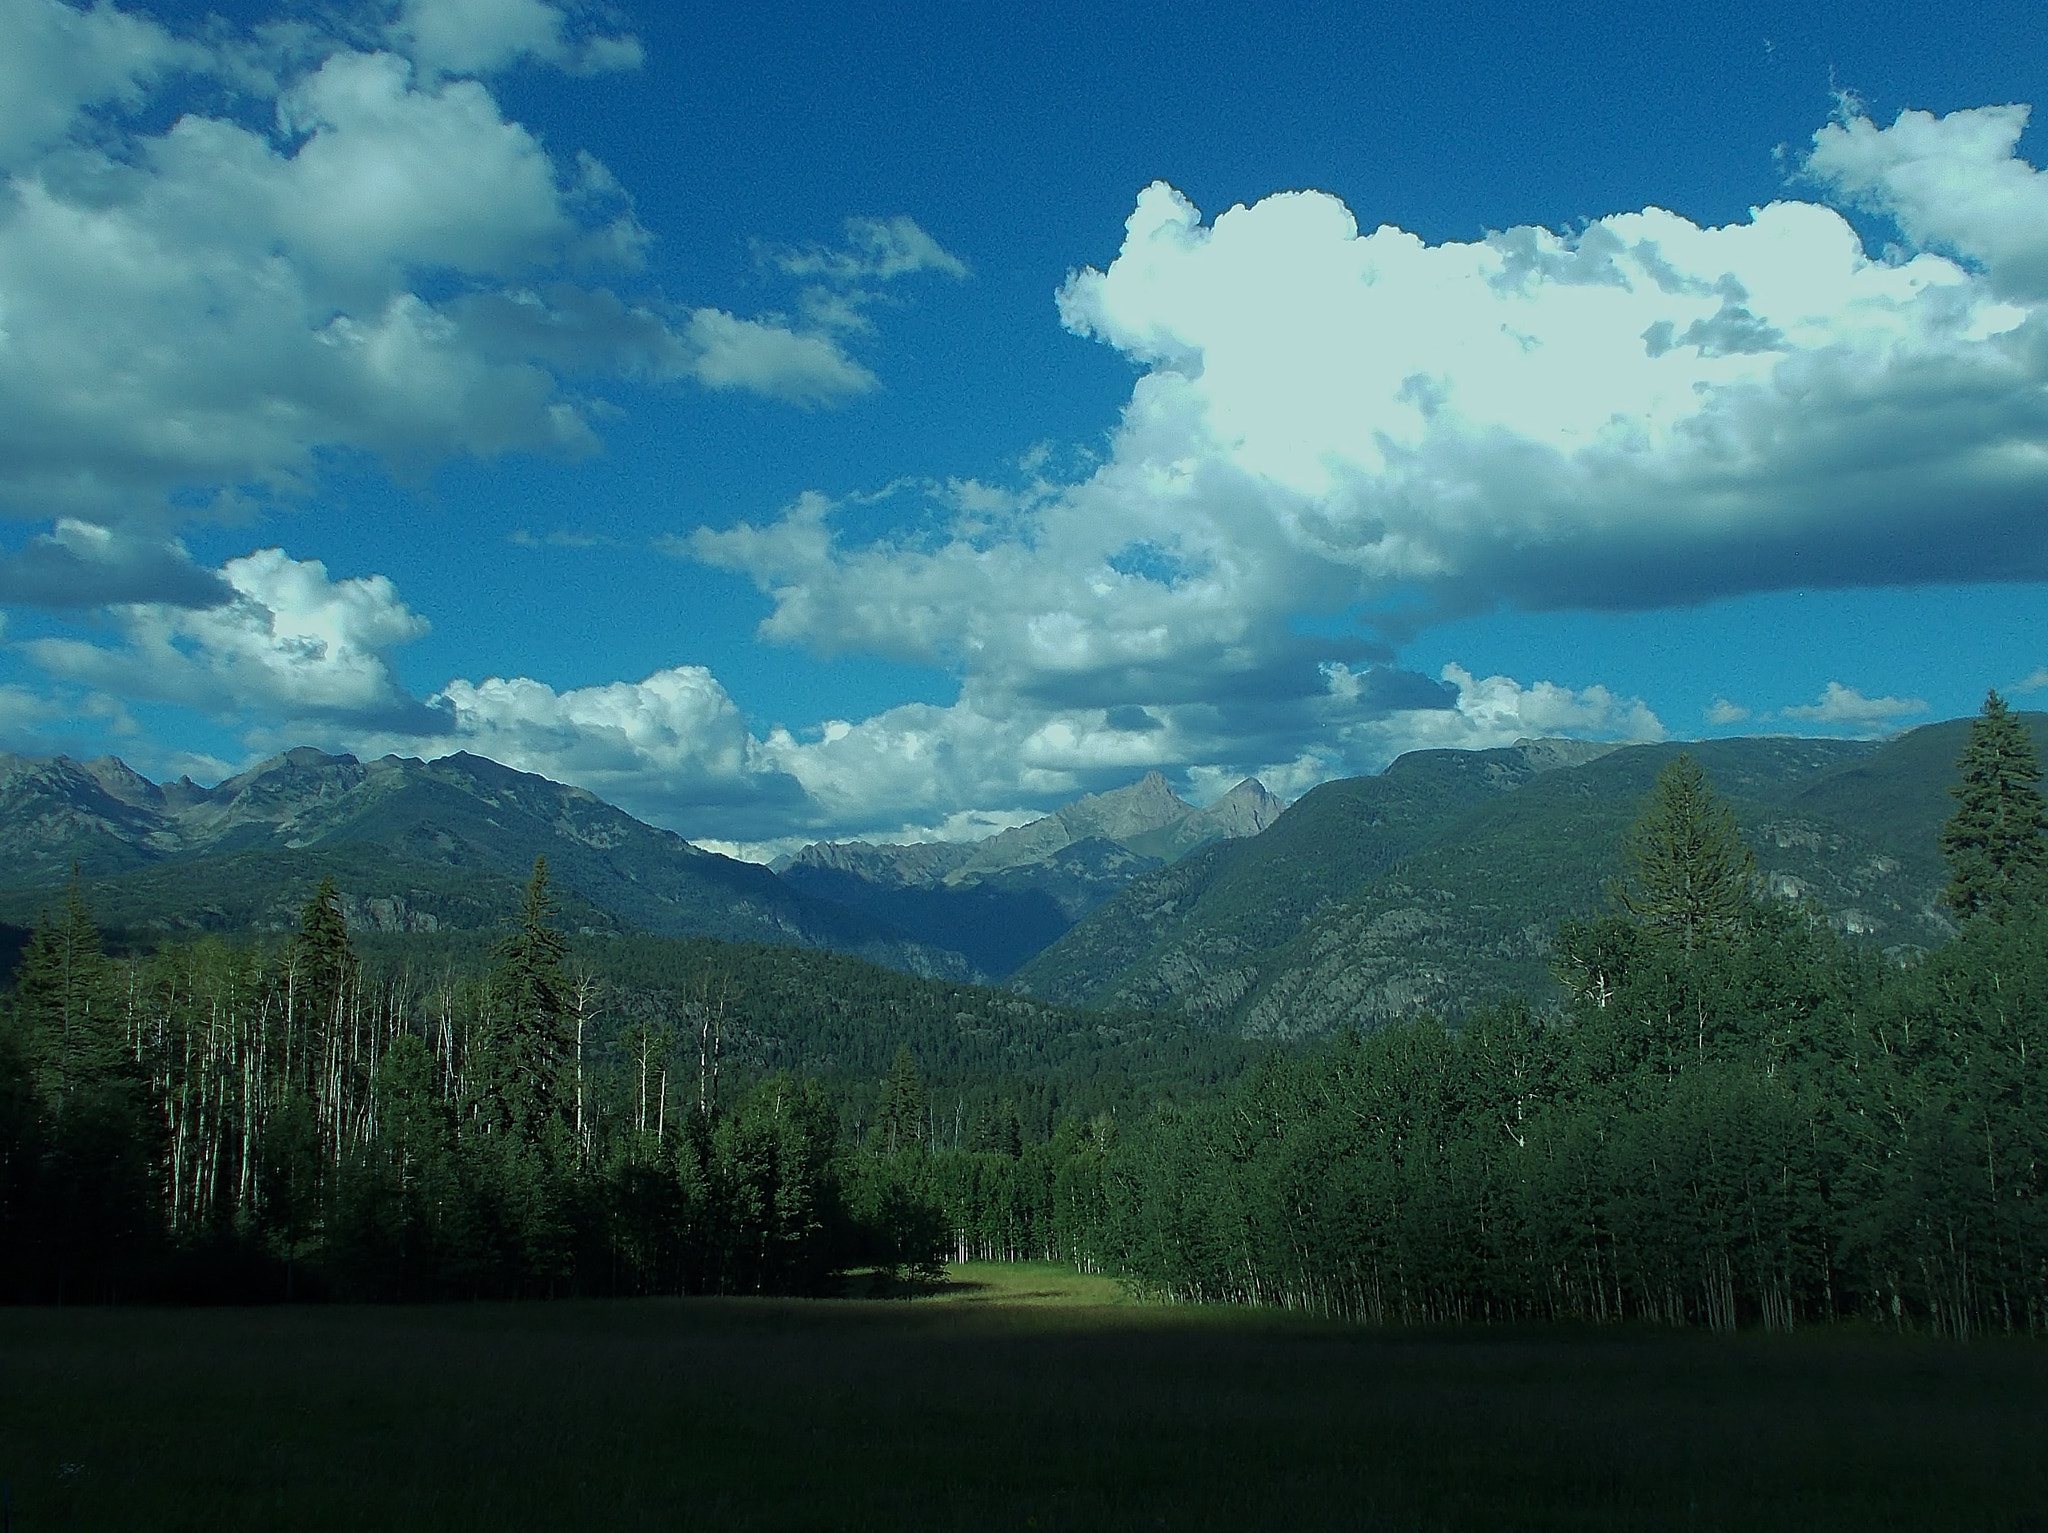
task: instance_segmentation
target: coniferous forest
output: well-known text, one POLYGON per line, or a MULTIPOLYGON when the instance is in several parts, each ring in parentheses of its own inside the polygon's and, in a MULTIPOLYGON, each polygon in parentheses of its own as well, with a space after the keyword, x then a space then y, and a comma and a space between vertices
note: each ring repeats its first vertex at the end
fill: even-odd
POLYGON ((2048 1089, 2048 853, 2035 744, 1994 692, 1958 764, 1957 808, 1942 837, 1958 936, 1923 955, 1887 955, 1763 894, 1731 816, 1689 757, 1670 765, 1641 809, 1604 913, 1563 924, 1553 945, 1564 1005, 1507 1004, 1277 1051, 1159 1019, 1066 1013, 1010 997, 871 973, 852 961, 657 939, 564 937, 541 861, 516 924, 492 944, 352 941, 331 884, 307 902, 297 935, 268 946, 212 938, 109 953, 77 880, 27 944, 0 1040, 0 1293, 33 1302, 831 1292, 852 1269, 930 1275, 949 1259, 1054 1259, 1115 1276, 1158 1299, 1264 1304, 1377 1323, 1564 1319, 1780 1330, 1845 1318, 1953 1336, 2048 1329, 2048 1089))

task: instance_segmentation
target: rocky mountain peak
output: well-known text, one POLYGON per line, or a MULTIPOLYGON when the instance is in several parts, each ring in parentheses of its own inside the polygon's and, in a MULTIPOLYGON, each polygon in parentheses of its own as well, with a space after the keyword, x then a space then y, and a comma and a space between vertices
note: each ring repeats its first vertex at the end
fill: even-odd
POLYGON ((1259 834, 1277 819, 1286 806, 1256 778, 1246 778, 1233 787, 1228 794, 1197 814, 1203 825, 1219 835, 1235 838, 1259 834))
POLYGON ((81 770, 89 777, 110 797, 131 807, 158 810, 164 809, 165 801, 163 791, 158 785, 137 773, 124 762, 114 756, 104 756, 80 764, 81 770))

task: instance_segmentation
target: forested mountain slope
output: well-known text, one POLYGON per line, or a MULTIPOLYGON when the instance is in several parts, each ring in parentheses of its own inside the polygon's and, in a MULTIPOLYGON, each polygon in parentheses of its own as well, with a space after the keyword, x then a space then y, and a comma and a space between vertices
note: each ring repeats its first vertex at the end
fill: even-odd
POLYGON ((1169 1004, 1181 1005, 1178 979, 1195 977, 1188 955, 1198 951, 1221 957, 1265 951, 1288 941, 1317 912, 1421 847, 1449 821, 1550 771, 1602 754, 1601 746, 1559 752, 1568 742, 1531 742, 1489 751, 1430 750, 1405 754, 1379 776, 1327 782, 1306 795, 1259 837, 1212 846, 1142 879, 1019 972, 1015 984, 1028 992, 1072 1004, 1096 1004, 1123 981, 1156 971, 1170 977, 1158 988, 1169 1004))
POLYGON ((1306 796, 1261 838, 1213 850, 1141 880, 1018 973, 1019 988, 1072 1004, 1164 1007, 1257 1036, 1316 1035, 1349 1023, 1371 1026, 1428 1008, 1453 1012, 1509 992, 1554 994, 1547 961, 1558 920, 1604 909, 1606 883, 1620 868, 1621 838, 1657 771, 1682 750, 1693 753, 1734 808, 1771 893, 1825 912, 1841 929, 1888 946, 1931 946, 1951 930, 1935 901, 1945 876, 1935 842, 1967 723, 1954 720, 1882 742, 1753 739, 1630 747, 1540 773, 1512 751, 1405 756, 1380 777, 1329 784, 1306 796))
POLYGON ((882 920, 807 896, 761 867, 701 850, 671 832, 648 826, 589 793, 464 753, 429 762, 391 756, 370 762, 301 748, 274 758, 209 790, 184 781, 158 787, 115 761, 0 759, 0 917, 31 918, 75 864, 93 883, 93 902, 109 925, 158 930, 289 930, 322 874, 337 878, 352 925, 360 929, 422 930, 494 926, 516 907, 518 889, 537 856, 546 855, 573 927, 782 942, 850 951, 917 972, 965 977, 965 961, 913 941, 882 920))

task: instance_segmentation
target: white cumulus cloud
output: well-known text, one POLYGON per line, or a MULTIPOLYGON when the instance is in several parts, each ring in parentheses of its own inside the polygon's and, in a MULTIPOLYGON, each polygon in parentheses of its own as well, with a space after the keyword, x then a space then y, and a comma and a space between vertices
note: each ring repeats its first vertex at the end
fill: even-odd
POLYGON ((564 387, 563 375, 691 381, 810 405, 842 402, 877 385, 826 330, 588 285, 596 266, 633 280, 649 239, 615 178, 588 154, 565 160, 507 113, 484 74, 522 60, 577 71, 630 63, 638 44, 584 26, 573 8, 530 0, 405 0, 379 36, 302 21, 240 35, 222 23, 183 38, 143 13, 50 0, 0 0, 0 512, 98 522, 162 520, 308 489, 325 454, 352 449, 413 472, 453 455, 594 451, 593 403, 564 387), (197 78, 219 106, 174 113, 173 88, 197 78))
POLYGON ((1718 697, 1704 710, 1707 723, 1716 726, 1725 726, 1747 721, 1752 715, 1752 710, 1746 706, 1723 697, 1718 697))
POLYGON ((1929 704, 1923 699, 1886 696, 1866 697, 1859 690, 1831 680, 1813 704, 1788 706, 1779 711, 1782 718, 1851 729, 1882 730, 1899 718, 1927 711, 1929 704))
POLYGON ((493 72, 524 58, 582 73, 638 68, 643 59, 640 42, 629 34, 574 35, 570 16, 560 7, 541 0, 404 0, 389 31, 392 38, 426 69, 453 74, 479 74, 493 72))
POLYGON ((659 671, 638 682, 623 682, 559 691, 531 678, 490 678, 480 682, 453 680, 429 701, 448 715, 448 734, 434 743, 441 749, 465 748, 505 763, 586 788, 667 823, 716 805, 721 810, 743 809, 753 801, 794 796, 763 761, 741 713, 717 679, 704 667, 683 665, 659 671))
POLYGON ((202 60, 201 51, 177 40, 157 22, 102 3, 83 10, 57 0, 10 0, 0 7, 0 127, 0 170, 8 169, 30 153, 62 140, 84 108, 104 106, 131 107, 141 102, 148 86, 170 70, 202 60))
MULTIPOLYGON (((1656 207, 1599 218, 1568 234, 1529 226, 1434 245, 1391 225, 1365 229, 1334 196, 1287 192, 1209 219, 1163 182, 1141 193, 1114 262, 1072 274, 1057 296, 1062 320, 1143 367, 1105 458, 1073 482, 946 488, 910 531, 851 540, 829 497, 805 495, 773 519, 697 531, 683 545, 700 560, 749 575, 774 603, 761 635, 828 655, 859 651, 954 670, 963 684, 954 708, 905 708, 769 745, 822 803, 997 803, 1142 762, 1222 775, 1244 763, 1299 781, 1381 763, 1400 745, 1498 742, 1539 732, 1661 738, 1650 710, 1595 685, 1545 687, 1451 670, 1432 680, 1397 668, 1392 646, 1436 617, 1496 607, 1646 609, 1753 591, 1958 579, 2048 578, 2048 314, 2036 311, 2026 265, 2048 232, 2038 173, 2015 158, 2015 108, 1877 125, 1851 114, 1821 130, 1802 175, 1843 202, 1891 212, 1907 249, 1871 251, 1835 205, 1788 196, 1717 228, 1656 207)), ((1816 721, 1851 723, 1848 697, 1817 704, 1816 721)))
POLYGON ((2026 105, 2003 105, 1955 112, 1941 118, 1924 111, 1903 111, 1889 128, 1879 128, 1865 116, 1850 115, 1816 133, 1807 172, 1861 205, 1891 217, 1916 245, 1953 252, 1981 265, 1999 287, 2028 300, 2048 299, 2048 176, 2017 158, 2017 145, 2031 114, 2026 105))
POLYGON ((880 382, 864 367, 850 358, 828 334, 797 332, 782 324, 739 318, 719 309, 701 308, 691 316, 687 335, 695 350, 687 366, 703 385, 717 389, 740 389, 804 405, 832 404, 878 387, 880 382))
POLYGON ((113 645, 75 638, 33 638, 20 647, 54 676, 130 699, 175 702, 230 720, 256 715, 266 728, 321 727, 341 723, 426 730, 432 720, 398 683, 389 665, 389 652, 427 632, 428 624, 404 604, 390 580, 380 574, 334 581, 320 560, 295 561, 275 547, 227 561, 219 573, 234 599, 208 608, 142 602, 108 609, 123 641, 113 645))
POLYGON ((336 579, 322 563, 263 548, 211 570, 193 565, 175 545, 147 545, 131 557, 95 529, 66 525, 43 542, 78 562, 79 603, 172 575, 219 585, 147 600, 101 601, 97 615, 118 637, 34 637, 17 648, 76 695, 69 701, 19 690, 8 721, 11 739, 49 731, 87 711, 114 730, 128 701, 181 703, 229 725, 257 754, 300 743, 371 754, 445 755, 462 749, 587 789, 692 837, 769 853, 817 837, 957 838, 1015 824, 1078 794, 1122 785, 1154 767, 1176 774, 1209 798, 1251 773, 1289 797, 1331 776, 1376 769, 1408 748, 1496 746, 1537 734, 1659 739, 1663 727, 1642 703, 1595 685, 1577 689, 1446 667, 1436 680, 1386 665, 1327 664, 1301 694, 1191 695, 1149 705, 1060 702, 972 685, 950 706, 911 704, 799 731, 778 726, 757 734, 719 680, 704 666, 677 664, 635 681, 559 689, 532 677, 456 678, 422 699, 398 681, 393 656, 429 628, 384 575, 336 579), (126 558, 97 569, 92 558, 126 558))

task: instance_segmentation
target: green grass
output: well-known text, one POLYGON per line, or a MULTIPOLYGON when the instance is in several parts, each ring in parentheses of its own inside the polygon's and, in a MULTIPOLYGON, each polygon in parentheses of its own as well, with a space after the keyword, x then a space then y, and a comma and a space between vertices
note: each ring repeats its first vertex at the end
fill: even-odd
POLYGON ((2022 1341, 1955 1345, 1851 1331, 1729 1338, 1628 1330, 1370 1331, 1317 1324, 1282 1315, 1131 1304, 1114 1284, 1045 1266, 968 1267, 930 1297, 905 1300, 674 1300, 390 1308, 0 1310, 0 1477, 13 1482, 13 1529, 708 1529, 1967 1528, 2041 1528, 2048 1484, 2048 1348, 2022 1341))

